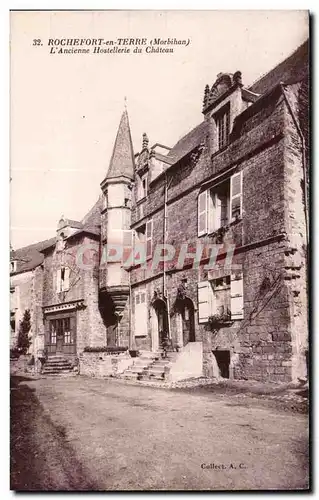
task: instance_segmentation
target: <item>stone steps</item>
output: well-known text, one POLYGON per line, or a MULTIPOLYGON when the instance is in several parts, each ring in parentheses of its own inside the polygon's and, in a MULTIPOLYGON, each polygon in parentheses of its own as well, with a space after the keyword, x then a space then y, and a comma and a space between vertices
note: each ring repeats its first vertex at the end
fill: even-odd
POLYGON ((42 369, 42 374, 47 375, 57 375, 62 374, 60 375, 73 373, 73 366, 72 362, 68 359, 67 359, 62 356, 55 356, 53 357, 49 357, 46 361, 42 369))
POLYGON ((138 378, 141 380, 163 381, 169 372, 169 366, 176 358, 176 353, 168 352, 165 358, 161 357, 160 359, 155 359, 143 372, 138 378))
POLYGON ((140 356, 136 357, 132 366, 131 366, 121 374, 119 374, 119 378, 134 380, 138 380, 147 369, 151 365, 155 362, 160 360, 161 356, 161 352, 155 352, 141 351, 140 356))

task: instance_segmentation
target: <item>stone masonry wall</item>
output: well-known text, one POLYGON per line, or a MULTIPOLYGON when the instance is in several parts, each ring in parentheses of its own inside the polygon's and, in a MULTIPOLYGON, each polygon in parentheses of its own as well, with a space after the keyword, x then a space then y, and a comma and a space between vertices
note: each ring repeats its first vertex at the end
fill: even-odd
POLYGON ((104 352, 99 353, 89 352, 82 352, 79 357, 80 371, 80 375, 84 375, 92 377, 102 378, 116 375, 123 372, 126 369, 133 364, 134 358, 131 358, 129 354, 123 353, 114 356, 104 352))
POLYGON ((101 346, 106 345, 106 330, 99 311, 98 297, 99 267, 98 256, 93 253, 88 252, 83 259, 84 267, 79 265, 76 257, 82 245, 87 246, 98 246, 95 240, 85 237, 68 248, 64 257, 54 251, 45 256, 43 282, 43 306, 48 306, 80 299, 84 301, 86 307, 82 310, 77 311, 77 352, 81 352, 86 346, 101 346), (63 261, 70 267, 70 286, 68 291, 61 293, 57 293, 56 286, 56 274, 63 261))
MULTIPOLYGON (((25 310, 29 309, 31 314, 31 329, 29 333, 33 340, 35 326, 34 321, 34 311, 32 297, 33 288, 34 272, 32 271, 28 271, 11 276, 10 281, 10 286, 14 289, 15 301, 15 330, 14 334, 11 339, 11 347, 15 346, 17 342, 20 323, 23 318, 25 310)), ((32 352, 33 347, 30 345, 30 352, 32 352)))
MULTIPOLYGON (((287 208, 284 192, 286 186, 285 157, 286 107, 282 96, 276 95, 254 111, 252 107, 247 109, 234 125, 233 140, 228 147, 210 159, 207 147, 196 163, 187 163, 172 168, 169 175, 173 177, 168 193, 168 233, 167 242, 178 246, 184 242, 215 243, 212 237, 197 238, 197 198, 202 183, 236 164, 236 168, 243 171, 243 220, 235 223, 226 237, 235 244, 237 253, 236 262, 242 265, 244 277, 244 318, 214 332, 208 330, 206 325, 198 324, 197 311, 195 319, 195 340, 203 342, 204 360, 204 375, 212 375, 213 366, 212 351, 219 348, 231 351, 230 375, 235 378, 251 378, 259 380, 288 381, 293 378, 293 355, 295 339, 292 329, 292 292, 285 277, 285 269, 287 246, 285 213, 287 208)), ((198 310, 197 283, 205 278, 204 268, 176 270, 176 262, 168 269, 167 293, 170 304, 174 302, 178 286, 182 279, 187 279, 187 293, 198 310)), ((153 242, 163 242, 163 208, 164 182, 163 177, 151 185, 144 212, 144 220, 152 216, 154 223, 153 242)), ((138 286, 146 286, 149 303, 153 289, 162 284, 161 270, 152 270, 149 265, 147 269, 135 268, 130 275, 133 289, 138 286)), ((147 349, 150 343, 150 331, 147 339, 134 339, 137 345, 147 349)), ((171 317, 172 336, 176 335, 176 318, 171 317)), ((134 305, 131 313, 134 319, 134 305)))
MULTIPOLYGON (((303 169, 302 141, 288 107, 285 116, 287 133, 285 141, 285 214, 286 229, 288 237, 288 246, 285 256, 285 279, 290 292, 290 309, 291 309, 293 348, 292 367, 294 379, 307 377, 306 359, 305 354, 308 349, 308 326, 307 315, 308 311, 307 288, 307 250, 306 223, 304 199, 304 178, 306 174, 303 169)), ((297 118, 301 112, 300 107, 303 103, 299 100, 301 84, 295 84, 288 87, 286 91, 287 98, 291 105, 293 112, 297 118)))

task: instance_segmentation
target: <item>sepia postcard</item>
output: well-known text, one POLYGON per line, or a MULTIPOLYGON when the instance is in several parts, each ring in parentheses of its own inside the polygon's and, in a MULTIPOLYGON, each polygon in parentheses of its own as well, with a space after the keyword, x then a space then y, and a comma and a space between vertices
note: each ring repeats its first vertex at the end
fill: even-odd
POLYGON ((10 489, 17 491, 303 491, 311 489, 309 459, 308 253, 309 249, 309 12, 300 10, 192 10, 59 10, 10 11, 10 264, 10 489))

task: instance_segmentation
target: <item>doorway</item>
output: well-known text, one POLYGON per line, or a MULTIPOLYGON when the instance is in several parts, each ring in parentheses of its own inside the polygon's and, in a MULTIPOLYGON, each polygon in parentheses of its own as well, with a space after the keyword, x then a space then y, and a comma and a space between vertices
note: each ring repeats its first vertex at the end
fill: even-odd
POLYGON ((161 299, 156 299, 152 304, 151 317, 152 339, 152 351, 155 352, 159 349, 165 337, 168 337, 169 333, 168 321, 168 317, 167 306, 165 301, 161 299))
POLYGON ((230 373, 230 351, 228 350, 214 350, 213 353, 215 357, 218 366, 219 372, 219 374, 222 378, 229 379, 230 373))
POLYGON ((46 342, 46 346, 48 350, 48 354, 74 354, 76 351, 76 336, 75 315, 70 315, 62 314, 57 317, 49 319, 48 324, 49 329, 46 342))
POLYGON ((194 306, 192 300, 188 298, 184 298, 181 310, 182 321, 183 339, 183 344, 184 346, 190 342, 195 342, 195 321, 194 306))

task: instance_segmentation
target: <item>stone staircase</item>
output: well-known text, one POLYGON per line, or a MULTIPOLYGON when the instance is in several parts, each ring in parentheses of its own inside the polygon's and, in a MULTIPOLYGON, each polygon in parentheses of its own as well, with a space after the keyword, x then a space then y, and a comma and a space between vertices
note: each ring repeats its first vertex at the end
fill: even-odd
POLYGON ((134 380, 144 380, 163 381, 165 378, 165 376, 168 372, 170 363, 173 362, 177 354, 172 352, 167 353, 167 357, 163 358, 163 352, 161 351, 155 353, 151 352, 143 351, 139 357, 137 357, 132 366, 131 366, 121 374, 120 373, 119 378, 129 379, 134 380))
POLYGON ((168 377, 171 365, 175 360, 178 354, 174 352, 167 352, 166 357, 160 357, 159 359, 155 359, 149 366, 145 368, 138 378, 140 380, 163 381, 168 377))
POLYGON ((72 374, 74 373, 72 361, 68 359, 61 355, 55 355, 48 358, 43 366, 41 374, 46 375, 57 375, 72 374))

